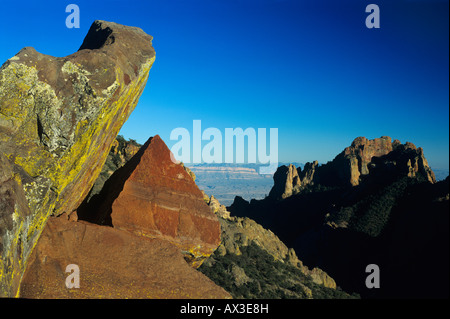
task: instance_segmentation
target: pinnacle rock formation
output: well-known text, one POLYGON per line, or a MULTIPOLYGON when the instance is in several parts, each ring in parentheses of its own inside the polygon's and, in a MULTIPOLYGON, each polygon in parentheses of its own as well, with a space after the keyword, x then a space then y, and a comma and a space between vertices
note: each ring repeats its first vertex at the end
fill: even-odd
POLYGON ((275 173, 273 177, 274 181, 274 185, 269 194, 270 197, 280 199, 284 199, 293 195, 300 191, 302 186, 313 184, 315 171, 318 164, 318 160, 313 162, 307 162, 304 166, 303 170, 299 167, 297 168, 292 164, 280 166, 275 173))
POLYGON ((99 194, 93 197, 91 201, 82 205, 78 211, 80 218, 99 224, 112 226, 141 236, 164 239, 179 247, 185 258, 193 267, 198 267, 217 247, 220 243, 220 225, 216 216, 211 211, 203 199, 203 195, 192 178, 182 165, 172 162, 171 152, 158 135, 148 140, 130 160, 110 177, 99 194))
POLYGON ((312 184, 313 182, 315 173, 318 166, 318 162, 317 160, 312 162, 307 162, 304 166, 303 170, 301 170, 300 166, 298 169, 301 182, 301 185, 305 185, 312 184))
POLYGON ((396 169, 400 174, 404 174, 406 169, 408 177, 415 177, 420 174, 432 183, 436 182, 434 174, 430 168, 424 156, 422 148, 418 148, 413 144, 409 142, 403 144, 398 140, 392 141, 390 137, 385 136, 371 140, 364 137, 359 137, 354 140, 350 147, 347 147, 342 153, 337 156, 333 162, 341 162, 342 166, 346 165, 344 172, 346 181, 353 186, 359 185, 362 178, 370 174, 370 169, 378 166, 385 166, 395 162, 396 169))
POLYGON ((0 256, 0 296, 15 296, 29 256, 49 216, 70 213, 76 209, 88 193, 101 170, 113 142, 121 127, 135 107, 148 79, 149 72, 155 58, 155 52, 152 46, 152 38, 140 29, 103 21, 94 21, 78 52, 60 58, 42 54, 27 46, 0 67, 0 256))
POLYGON ((273 177, 274 181, 274 186, 269 194, 269 196, 283 199, 292 195, 295 189, 301 186, 301 181, 296 168, 293 164, 289 164, 289 166, 284 165, 278 168, 273 177))

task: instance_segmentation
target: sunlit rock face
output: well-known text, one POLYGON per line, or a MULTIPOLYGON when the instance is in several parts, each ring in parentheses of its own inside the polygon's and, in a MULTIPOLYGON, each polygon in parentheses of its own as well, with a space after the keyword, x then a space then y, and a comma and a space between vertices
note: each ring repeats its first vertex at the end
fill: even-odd
POLYGON ((140 29, 103 21, 94 21, 79 51, 62 58, 41 54, 31 47, 24 48, 16 55, 4 63, 0 69, 0 159, 0 252, 1 256, 0 271, 0 296, 13 296, 17 294, 18 286, 30 254, 49 216, 69 213, 76 209, 90 190, 102 167, 113 142, 121 127, 135 107, 148 79, 149 72, 155 58, 155 52, 152 46, 152 38, 140 29))
POLYGON ((220 226, 217 216, 211 211, 205 202, 202 193, 187 170, 180 164, 173 162, 171 152, 160 137, 156 135, 148 140, 134 156, 122 167, 117 170, 106 182, 101 192, 92 198, 90 203, 79 208, 79 215, 86 220, 103 225, 109 225, 119 229, 126 230, 141 236, 164 239, 179 247, 188 263, 194 267, 198 267, 220 244, 220 226))

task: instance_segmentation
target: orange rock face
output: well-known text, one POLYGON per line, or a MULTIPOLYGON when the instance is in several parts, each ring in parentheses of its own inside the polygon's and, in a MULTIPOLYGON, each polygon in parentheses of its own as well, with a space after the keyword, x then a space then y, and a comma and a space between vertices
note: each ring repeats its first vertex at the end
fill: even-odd
POLYGON ((309 184, 319 184, 332 187, 341 186, 359 186, 362 180, 367 179, 369 175, 373 176, 407 176, 413 178, 423 178, 432 183, 436 182, 435 176, 426 159, 422 148, 418 148, 411 142, 402 143, 398 140, 392 141, 391 137, 384 136, 370 140, 364 137, 358 137, 352 142, 351 146, 347 147, 330 162, 319 166, 317 161, 305 164, 303 170, 298 168, 296 173, 293 165, 279 167, 274 176, 274 186, 268 196, 280 199, 288 197, 300 191, 299 186, 303 187, 309 184))
POLYGON ((50 218, 31 256, 20 287, 20 297, 27 298, 162 298, 230 298, 229 294, 205 276, 188 265, 180 253, 178 248, 164 240, 147 238, 110 227, 97 225, 82 221, 75 222, 68 220, 66 216, 50 218), (79 288, 68 288, 65 281, 72 273, 66 272, 66 267, 72 264, 79 266, 79 288))
POLYGON ((410 177, 415 177, 420 174, 432 183, 436 182, 434 174, 430 168, 427 161, 424 156, 422 147, 417 148, 413 143, 409 142, 403 144, 398 140, 391 141, 390 137, 385 136, 371 140, 364 137, 359 137, 354 140, 351 146, 346 148, 343 153, 344 157, 349 161, 350 175, 350 182, 353 187, 360 183, 360 177, 369 174, 369 165, 373 164, 374 159, 385 157, 386 162, 390 161, 396 163, 402 173, 410 177))
POLYGON ((164 239, 178 246, 184 254, 187 261, 194 267, 198 267, 204 259, 212 253, 220 243, 220 225, 217 218, 210 210, 203 200, 203 195, 193 180, 182 166, 173 162, 171 158, 171 152, 158 135, 147 141, 133 158, 125 165, 114 173, 106 183, 102 191, 94 200, 94 204, 82 209, 80 217, 101 224, 108 224, 116 228, 129 231, 142 236, 164 239))
POLYGON ((370 163, 373 157, 379 157, 388 154, 393 150, 391 138, 384 135, 383 137, 370 140, 364 137, 359 137, 354 140, 351 146, 346 148, 344 152, 345 157, 349 159, 350 163, 350 183, 354 186, 358 185, 360 176, 369 174, 368 164, 370 163))

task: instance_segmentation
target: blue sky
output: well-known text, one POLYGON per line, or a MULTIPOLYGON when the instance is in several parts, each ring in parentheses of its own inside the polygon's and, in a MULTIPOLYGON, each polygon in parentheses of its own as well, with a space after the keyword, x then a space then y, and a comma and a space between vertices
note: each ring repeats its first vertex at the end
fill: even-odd
POLYGON ((224 132, 228 127, 279 128, 279 161, 284 162, 329 161, 359 136, 374 138, 385 135, 422 146, 432 168, 449 168, 449 82, 448 1, 306 0, 253 0, 75 1, 2 1, 0 13, 0 61, 5 61, 26 46, 32 46, 40 52, 56 56, 65 56, 77 51, 93 20, 100 19, 139 27, 153 36, 156 58, 147 86, 135 110, 121 132, 127 138, 132 138, 142 143, 157 133, 170 147, 176 141, 169 141, 170 132, 179 126, 192 130, 193 120, 202 120, 202 128, 215 127, 224 132), (379 4, 381 16, 381 29, 367 29, 365 7, 370 3, 379 4), (78 30, 65 27, 66 5, 74 3, 80 7, 81 26, 78 30))

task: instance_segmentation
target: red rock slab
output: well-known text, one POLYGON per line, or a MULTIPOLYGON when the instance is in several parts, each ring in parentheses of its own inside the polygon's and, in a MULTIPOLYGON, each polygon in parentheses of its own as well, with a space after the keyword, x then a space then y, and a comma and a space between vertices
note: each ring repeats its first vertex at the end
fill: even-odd
POLYGON ((81 221, 76 222, 67 220, 67 216, 49 218, 41 236, 31 256, 20 287, 20 297, 25 298, 119 298, 162 298, 166 299, 193 298, 231 298, 228 293, 205 276, 188 265, 183 258, 178 248, 166 241, 157 238, 151 239, 136 235, 126 231, 81 221), (76 264, 79 268, 80 288, 66 288, 66 279, 71 273, 65 271, 68 264, 76 264))
POLYGON ((191 177, 186 171, 181 164, 174 163, 171 159, 171 152, 160 137, 156 136, 148 140, 131 160, 113 174, 107 182, 92 206, 83 208, 82 218, 102 224, 108 224, 116 228, 129 231, 142 236, 165 239, 178 246, 184 254, 186 259, 192 266, 197 267, 220 245, 220 225, 216 215, 212 213, 203 199, 203 195, 191 177), (85 218, 90 214, 96 215, 95 217, 85 218))

